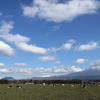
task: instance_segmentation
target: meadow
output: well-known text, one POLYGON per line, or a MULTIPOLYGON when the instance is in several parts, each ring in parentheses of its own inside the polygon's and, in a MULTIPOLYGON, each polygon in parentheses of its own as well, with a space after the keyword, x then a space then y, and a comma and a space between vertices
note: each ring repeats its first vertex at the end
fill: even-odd
POLYGON ((56 86, 58 87, 53 87, 49 85, 44 85, 46 86, 35 84, 19 84, 23 87, 21 88, 16 88, 16 84, 0 84, 0 100, 100 100, 100 86, 94 85, 96 86, 90 86, 90 85, 85 88, 79 87, 81 86, 77 84, 77 85, 74 86, 76 87, 70 87, 69 84, 64 85, 66 86, 58 85, 56 86), (12 85, 12 88, 7 88, 7 86, 10 86, 8 85, 12 85))

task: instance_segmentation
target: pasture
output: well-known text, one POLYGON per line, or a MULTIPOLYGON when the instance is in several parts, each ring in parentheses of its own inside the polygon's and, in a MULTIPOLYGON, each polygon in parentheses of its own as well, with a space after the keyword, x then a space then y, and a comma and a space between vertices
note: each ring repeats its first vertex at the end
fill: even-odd
POLYGON ((100 100, 100 86, 94 85, 96 86, 90 86, 90 85, 85 88, 80 87, 80 85, 75 85, 75 87, 71 87, 67 84, 63 86, 61 85, 57 85, 57 87, 53 87, 49 85, 46 85, 42 86, 44 85, 32 84, 19 84, 23 87, 21 88, 16 88, 16 84, 9 84, 13 87, 9 88, 6 87, 10 85, 8 84, 0 84, 0 100, 100 100))

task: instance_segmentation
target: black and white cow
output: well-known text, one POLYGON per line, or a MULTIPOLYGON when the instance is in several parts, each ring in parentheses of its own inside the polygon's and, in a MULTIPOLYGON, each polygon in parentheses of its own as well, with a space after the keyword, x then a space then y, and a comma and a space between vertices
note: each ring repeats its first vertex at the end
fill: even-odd
POLYGON ((7 88, 12 88, 12 86, 7 86, 7 88))
POLYGON ((18 88, 22 88, 22 86, 17 85, 16 87, 18 88))

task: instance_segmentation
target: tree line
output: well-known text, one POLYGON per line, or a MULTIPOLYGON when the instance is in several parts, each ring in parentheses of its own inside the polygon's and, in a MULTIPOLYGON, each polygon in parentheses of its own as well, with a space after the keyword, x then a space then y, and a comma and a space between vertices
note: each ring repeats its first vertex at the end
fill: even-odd
POLYGON ((75 80, 77 79, 73 80, 8 80, 10 81, 6 80, 0 80, 0 84, 22 84, 29 83, 40 84, 44 83, 49 84, 53 84, 51 83, 56 84, 79 84, 83 82, 80 80, 75 80))
MULTIPOLYGON (((0 84, 24 84, 29 83, 40 84, 44 83, 49 84, 57 84, 55 83, 60 84, 81 84, 82 82, 82 80, 76 80, 78 79, 70 80, 9 80, 1 79, 0 82, 0 84)), ((86 82, 89 84, 91 82, 100 82, 100 80, 96 80, 92 81, 94 80, 90 80, 86 82)))

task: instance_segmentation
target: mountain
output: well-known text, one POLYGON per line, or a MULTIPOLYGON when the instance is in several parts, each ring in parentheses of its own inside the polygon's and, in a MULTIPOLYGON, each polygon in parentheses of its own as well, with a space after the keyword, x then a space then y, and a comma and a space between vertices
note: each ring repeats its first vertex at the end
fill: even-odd
POLYGON ((96 69, 89 69, 82 71, 73 73, 66 75, 55 76, 49 77, 42 77, 44 78, 40 77, 33 77, 32 80, 62 80, 66 79, 71 80, 72 79, 85 80, 100 80, 100 70, 96 69))
POLYGON ((12 77, 5 77, 3 78, 1 79, 3 80, 16 80, 12 77))
POLYGON ((100 80, 100 70, 96 69, 90 69, 86 70, 78 72, 73 73, 66 75, 57 76, 55 77, 50 77, 53 79, 73 79, 86 80, 100 80))
POLYGON ((47 77, 33 77, 30 79, 35 80, 43 80, 47 77))

